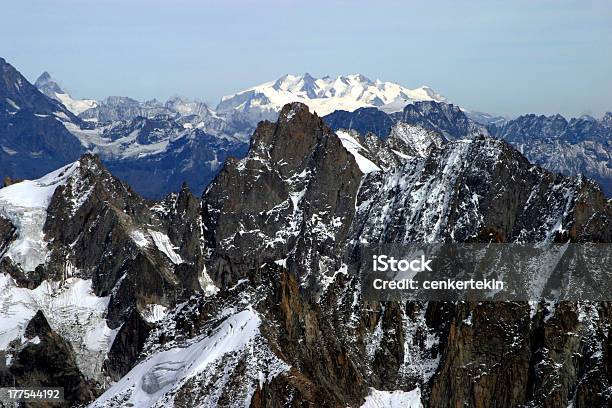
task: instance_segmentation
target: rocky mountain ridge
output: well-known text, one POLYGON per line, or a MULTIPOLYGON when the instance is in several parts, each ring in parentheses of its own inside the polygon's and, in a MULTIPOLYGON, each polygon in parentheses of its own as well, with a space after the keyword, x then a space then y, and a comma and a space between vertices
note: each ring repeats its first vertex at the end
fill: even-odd
POLYGON ((609 123, 610 112, 600 120, 589 117, 572 118, 568 120, 560 115, 547 116, 523 115, 500 126, 495 125, 489 126, 490 133, 511 143, 533 162, 543 166, 549 170, 566 174, 583 174, 598 181, 608 195, 612 194, 612 127, 609 123))
POLYGON ((48 72, 43 72, 35 82, 34 86, 44 94, 50 98, 58 101, 64 105, 69 110, 76 115, 78 115, 84 111, 89 109, 94 108, 98 105, 97 101, 90 99, 75 99, 58 85, 48 72))
MULTIPOLYGON (((393 395, 414 406, 445 407, 453 405, 517 407, 604 406, 609 403, 608 331, 611 323, 606 304, 470 302, 382 303, 364 300, 358 272, 360 246, 367 243, 454 242, 611 242, 612 207, 596 184, 588 180, 555 175, 533 165, 507 143, 485 136, 449 141, 440 133, 414 125, 401 125, 383 142, 378 137, 333 131, 303 103, 285 105, 276 123, 262 122, 254 134, 246 158, 229 160, 199 201, 186 188, 158 202, 144 200, 108 172, 97 157, 89 155, 52 177, 59 178, 45 208, 44 236, 49 257, 32 271, 24 271, 5 255, 0 264, 4 293, 2 310, 18 311, 19 300, 47 282, 61 282, 60 291, 76 287, 101 302, 102 321, 85 320, 84 325, 101 324, 108 341, 96 347, 79 337, 66 339, 81 375, 71 382, 70 402, 89 394, 94 407, 145 406, 360 406, 369 398, 393 395), (82 367, 94 353, 103 361, 93 372, 82 367)), ((38 312, 31 307, 10 335, 22 340, 6 342, 15 361, 22 361, 31 349, 27 327, 38 312)), ((13 223, 16 206, 5 206, 0 247, 12 246, 24 231, 13 223)), ((20 381, 50 381, 55 374, 17 365, 9 374, 20 381)), ((67 338, 71 331, 40 302, 42 312, 56 336, 67 338)), ((62 307, 83 309, 67 301, 62 307)))
POLYGON ((384 139, 389 133, 395 123, 402 122, 420 126, 427 129, 438 132, 449 139, 489 135, 506 140, 525 155, 529 160, 551 171, 569 175, 583 174, 599 182, 607 195, 612 194, 611 179, 612 158, 610 157, 612 133, 607 114, 600 120, 584 117, 567 120, 560 115, 549 116, 526 115, 497 124, 483 125, 473 121, 459 107, 433 102, 418 102, 405 107, 403 111, 389 115, 373 108, 359 109, 353 112, 337 111, 325 117, 325 121, 334 129, 354 129, 364 134, 371 132, 384 139))
POLYGON ((224 121, 210 114, 203 105, 177 99, 170 100, 164 106, 165 111, 155 111, 155 116, 147 117, 138 115, 154 113, 138 108, 133 112, 128 109, 124 120, 107 123, 90 122, 85 114, 93 109, 104 110, 107 105, 103 102, 77 116, 62 104, 67 100, 60 95, 67 95, 49 75, 42 75, 37 82, 42 92, 32 85, 13 67, 4 60, 0 60, 0 67, 3 77, 0 89, 0 173, 3 179, 35 179, 49 172, 74 161, 87 152, 98 153, 104 162, 116 174, 146 196, 160 198, 172 191, 177 191, 183 182, 187 182, 200 193, 213 178, 227 156, 242 156, 248 147, 243 140, 227 134, 237 133, 227 127, 224 121), (212 118, 210 127, 203 126, 201 115, 212 118), (208 167, 196 169, 195 162, 208 162, 208 167), (151 176, 155 177, 156 182, 151 184, 151 176), (172 110, 172 115, 163 114, 172 110))

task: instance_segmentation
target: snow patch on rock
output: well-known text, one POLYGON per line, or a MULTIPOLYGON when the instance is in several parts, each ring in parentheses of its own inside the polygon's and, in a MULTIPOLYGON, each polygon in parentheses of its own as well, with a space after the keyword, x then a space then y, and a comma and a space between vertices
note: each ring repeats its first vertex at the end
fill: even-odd
POLYGON ((368 151, 348 132, 344 131, 339 131, 336 133, 343 145, 346 150, 353 155, 360 169, 364 174, 376 171, 382 170, 374 163, 360 153, 368 151))
POLYGON ((421 408, 424 406, 421 402, 421 392, 420 388, 416 388, 413 390, 408 392, 399 390, 397 391, 380 391, 373 388, 372 387, 370 395, 367 396, 365 402, 360 408, 421 408))
POLYGON ((98 102, 94 100, 84 99, 73 99, 69 94, 65 93, 55 93, 56 98, 70 111, 74 114, 78 115, 88 109, 98 106, 98 102))
POLYGON ((147 322, 154 323, 158 322, 164 319, 168 311, 168 308, 162 305, 154 304, 149 304, 145 306, 145 310, 142 312, 142 316, 147 322))
POLYGON ((149 229, 148 231, 155 244, 158 249, 162 252, 175 264, 180 264, 184 262, 180 255, 175 252, 175 248, 167 235, 158 231, 153 230, 149 229))

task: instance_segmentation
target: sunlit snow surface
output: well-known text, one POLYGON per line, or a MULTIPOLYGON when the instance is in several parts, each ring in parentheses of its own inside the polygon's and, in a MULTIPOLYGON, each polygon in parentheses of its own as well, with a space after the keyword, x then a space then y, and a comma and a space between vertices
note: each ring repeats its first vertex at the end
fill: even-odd
MULTIPOLYGON (((257 313, 249 308, 233 314, 228 317, 208 335, 197 338, 188 344, 155 353, 138 364, 120 380, 108 389, 102 396, 92 403, 90 407, 117 407, 121 406, 152 407, 174 406, 175 394, 192 379, 196 379, 198 384, 206 384, 210 381, 221 383, 232 370, 230 366, 238 361, 242 353, 248 353, 252 360, 255 347, 255 342, 259 335, 259 328, 261 321, 257 313)), ((267 376, 261 372, 255 373, 257 381, 268 381, 289 368, 284 363, 269 365, 267 376)), ((248 406, 255 387, 248 383, 255 378, 246 378, 243 385, 250 389, 242 397, 241 403, 236 402, 236 406, 248 406)), ((212 393, 206 395, 198 402, 198 406, 215 406, 220 395, 212 393)))
POLYGON ((365 402, 360 408, 422 408, 420 387, 408 392, 404 391, 380 391, 372 388, 370 395, 367 396, 365 402))
POLYGON ((56 96, 66 108, 74 114, 78 115, 86 110, 96 107, 98 105, 95 100, 81 99, 73 99, 69 94, 63 93, 55 93, 56 96))
POLYGON ((392 82, 373 81, 362 75, 356 74, 335 77, 313 78, 309 75, 286 75, 275 81, 268 82, 222 98, 217 110, 222 112, 234 109, 249 114, 262 114, 269 119, 287 103, 296 102, 303 102, 321 117, 337 110, 353 111, 359 108, 375 106, 386 112, 394 112, 402 110, 407 104, 417 101, 430 101, 447 102, 446 98, 438 94, 430 88, 425 86, 414 89, 408 89, 392 82))
POLYGON ((167 235, 163 233, 149 229, 148 231, 152 238, 157 248, 162 252, 175 264, 179 264, 183 263, 181 256, 175 252, 175 249, 167 235))
POLYGON ((44 281, 34 290, 18 287, 11 277, 5 274, 0 274, 0 350, 8 350, 10 342, 17 339, 23 341, 25 327, 38 310, 42 311, 53 330, 71 343, 76 354, 79 367, 87 377, 94 377, 100 373, 102 364, 117 332, 107 326, 105 318, 109 297, 98 297, 93 294, 91 287, 92 281, 78 278, 70 278, 63 282, 54 282, 44 281))
POLYGON ((154 244, 156 248, 167 256, 173 264, 183 264, 183 260, 179 254, 174 250, 176 249, 166 234, 161 232, 150 229, 146 229, 148 230, 145 232, 138 230, 133 230, 130 234, 132 239, 139 247, 144 248, 151 247, 151 244, 154 244))
POLYGON ((26 180, 0 189, 0 215, 10 220, 17 229, 17 239, 12 242, 5 255, 7 255, 26 272, 34 270, 37 266, 45 261, 47 254, 47 244, 44 238, 43 228, 46 218, 47 208, 57 187, 66 183, 68 179, 79 167, 79 162, 75 162, 50 173, 37 180, 26 180))
POLYGON ((359 151, 366 151, 366 149, 362 146, 359 143, 350 133, 343 131, 337 131, 336 134, 337 134, 346 150, 353 155, 360 169, 364 174, 372 172, 381 170, 377 165, 370 160, 363 156, 359 151))
POLYGON ((168 308, 162 305, 154 304, 149 304, 145 306, 145 310, 141 313, 143 318, 150 323, 155 323, 162 320, 167 315, 168 308))

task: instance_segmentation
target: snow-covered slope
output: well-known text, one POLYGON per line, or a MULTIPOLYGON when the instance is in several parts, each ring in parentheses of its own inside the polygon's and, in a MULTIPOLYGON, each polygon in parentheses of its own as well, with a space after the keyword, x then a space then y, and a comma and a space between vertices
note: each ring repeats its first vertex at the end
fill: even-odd
POLYGON ((47 208, 57 187, 65 184, 67 180, 79 167, 79 162, 75 162, 48 174, 39 179, 31 181, 27 180, 0 189, 0 215, 10 220, 17 229, 17 239, 11 243, 6 253, 9 257, 25 271, 33 271, 37 266, 45 261, 47 255, 46 244, 44 237, 43 228, 47 213, 47 208))
POLYGON ((55 95, 56 99, 60 101, 66 108, 76 115, 77 115, 89 109, 97 106, 97 101, 90 99, 75 99, 71 97, 68 93, 56 93, 55 95))
POLYGON ((413 89, 406 88, 391 82, 373 81, 360 74, 332 77, 315 78, 307 74, 297 76, 288 74, 275 81, 267 82, 232 95, 224 96, 217 108, 217 112, 225 112, 235 110, 246 114, 251 120, 270 119, 275 120, 278 112, 286 103, 301 102, 307 105, 321 117, 337 110, 353 111, 363 107, 377 107, 386 112, 394 112, 399 111, 408 104, 417 101, 430 101, 447 102, 446 98, 438 94, 429 87, 423 86, 413 89))
POLYGON ((399 390, 397 391, 381 391, 374 389, 371 390, 371 394, 366 397, 366 401, 360 408, 422 408, 421 397, 420 398, 421 393, 419 388, 417 388, 409 392, 399 390))
POLYGON ((367 158, 363 156, 360 152, 367 151, 349 132, 345 131, 339 131, 335 133, 340 139, 343 145, 354 157, 361 171, 365 174, 374 171, 379 171, 381 170, 377 165, 367 158))
MULTIPOLYGON (((192 387, 194 382, 200 381, 198 387, 216 386, 216 391, 221 391, 222 387, 231 377, 233 367, 239 364, 246 354, 252 356, 256 348, 255 343, 261 335, 259 328, 262 320, 253 309, 248 308, 229 316, 208 334, 192 340, 185 344, 156 352, 138 364, 125 376, 110 388, 90 406, 95 407, 135 406, 140 408, 166 406, 176 406, 182 389, 192 387)), ((248 406, 256 386, 287 370, 289 366, 270 356, 271 360, 259 361, 255 358, 249 361, 245 376, 240 392, 235 397, 234 406, 248 406)), ((198 406, 209 407, 216 406, 224 396, 218 392, 211 392, 201 396, 198 406)))
POLYGON ((0 343, 0 351, 12 350, 8 344, 15 340, 24 341, 24 331, 28 322, 40 309, 48 319, 51 327, 71 343, 75 351, 78 365, 82 372, 89 378, 95 378, 101 374, 102 364, 117 332, 109 328, 105 318, 109 297, 98 297, 92 293, 92 281, 78 278, 69 278, 63 282, 44 281, 34 289, 18 287, 15 281, 10 276, 0 273, 0 343))

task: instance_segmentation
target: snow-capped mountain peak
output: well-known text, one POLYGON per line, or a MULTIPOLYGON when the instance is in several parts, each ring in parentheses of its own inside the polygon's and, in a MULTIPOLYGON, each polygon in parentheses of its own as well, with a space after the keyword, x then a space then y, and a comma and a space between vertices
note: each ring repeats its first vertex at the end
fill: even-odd
POLYGON ((36 88, 47 96, 60 102, 70 111, 76 115, 78 115, 88 109, 96 107, 98 105, 97 101, 90 99, 74 99, 69 93, 62 89, 46 70, 38 78, 35 83, 36 88))
POLYGON ((407 88, 395 83, 378 80, 373 81, 361 74, 355 74, 317 78, 307 73, 301 75, 295 75, 287 74, 274 81, 267 82, 232 95, 224 96, 216 110, 220 112, 238 111, 245 114, 252 120, 270 119, 274 120, 278 112, 286 103, 301 102, 307 105, 321 117, 337 110, 353 111, 363 107, 376 107, 387 112, 394 112, 399 111, 408 104, 417 101, 431 101, 446 102, 447 99, 430 88, 425 86, 413 89, 407 88))
POLYGON ((35 86, 42 92, 49 96, 49 94, 62 93, 66 93, 53 79, 49 73, 45 70, 38 78, 35 83, 35 86))

